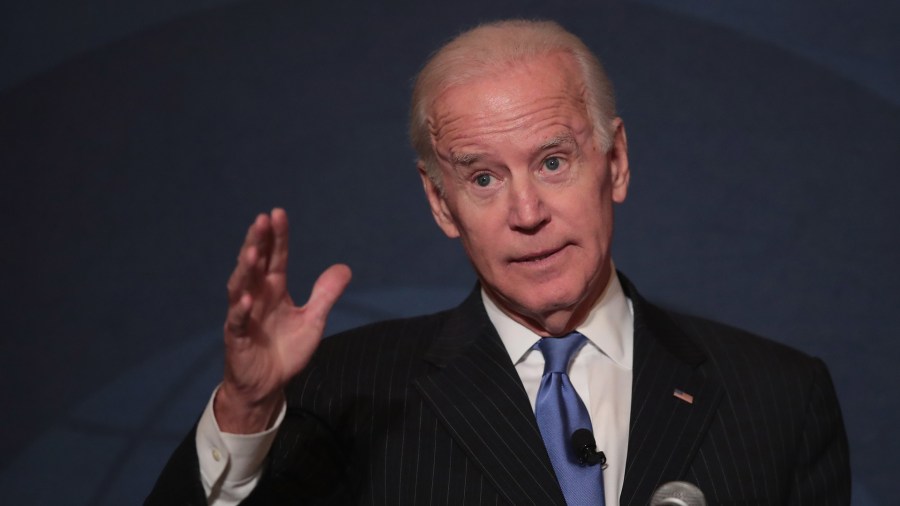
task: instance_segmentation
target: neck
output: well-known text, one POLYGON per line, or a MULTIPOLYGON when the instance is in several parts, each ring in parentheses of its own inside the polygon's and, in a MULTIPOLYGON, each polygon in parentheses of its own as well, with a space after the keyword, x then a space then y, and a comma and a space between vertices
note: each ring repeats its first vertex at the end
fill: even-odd
POLYGON ((615 272, 610 263, 598 274, 596 282, 591 283, 591 287, 581 299, 571 306, 542 313, 511 309, 511 304, 488 287, 484 284, 485 292, 499 309, 510 318, 538 335, 545 337, 566 335, 574 330, 586 320, 591 310, 602 297, 606 291, 615 272))

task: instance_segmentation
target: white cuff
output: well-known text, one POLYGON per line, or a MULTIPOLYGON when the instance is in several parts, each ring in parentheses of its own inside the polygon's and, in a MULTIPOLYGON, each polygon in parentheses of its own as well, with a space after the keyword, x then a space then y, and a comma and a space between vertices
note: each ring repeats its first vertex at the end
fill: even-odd
POLYGON ((216 422, 213 406, 218 386, 214 391, 198 424, 195 440, 202 482, 210 504, 223 505, 237 504, 251 493, 262 473, 263 464, 286 413, 286 404, 282 405, 280 413, 272 427, 263 432, 252 434, 234 434, 222 432, 216 422))

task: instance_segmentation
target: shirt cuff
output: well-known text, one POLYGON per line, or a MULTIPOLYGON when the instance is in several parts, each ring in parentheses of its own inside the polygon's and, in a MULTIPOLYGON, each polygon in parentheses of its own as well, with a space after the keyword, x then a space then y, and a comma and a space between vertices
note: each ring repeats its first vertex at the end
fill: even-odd
POLYGON ((234 496, 235 491, 240 495, 248 496, 261 474, 264 462, 286 413, 286 403, 283 403, 279 414, 272 427, 263 432, 251 434, 234 434, 222 432, 215 418, 213 406, 218 387, 214 391, 198 423, 195 440, 202 482, 208 498, 234 496), (247 494, 240 494, 245 488, 247 494))

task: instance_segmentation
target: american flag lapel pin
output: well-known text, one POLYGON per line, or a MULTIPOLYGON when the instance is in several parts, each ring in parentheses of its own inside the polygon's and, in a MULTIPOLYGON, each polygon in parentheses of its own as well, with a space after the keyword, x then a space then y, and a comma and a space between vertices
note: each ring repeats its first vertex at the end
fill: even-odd
POLYGON ((674 397, 688 404, 693 404, 694 400, 693 395, 687 393, 679 389, 675 389, 673 393, 674 397))

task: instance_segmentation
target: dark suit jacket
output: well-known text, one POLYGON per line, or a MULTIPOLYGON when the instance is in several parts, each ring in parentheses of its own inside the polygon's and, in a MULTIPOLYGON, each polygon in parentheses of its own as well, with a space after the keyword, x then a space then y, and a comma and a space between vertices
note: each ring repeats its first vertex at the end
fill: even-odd
MULTIPOLYGON (((432 315, 377 323, 325 339, 308 368, 287 388, 288 414, 270 453, 267 470, 247 504, 462 504, 565 505, 524 388, 495 330, 488 320, 477 290, 457 308, 432 315)), ((620 504, 645 505, 658 485, 673 480, 687 480, 702 488, 710 504, 850 504, 850 481, 847 442, 837 399, 825 364, 782 345, 712 322, 667 312, 643 300, 623 276, 623 287, 633 303, 635 317, 633 394, 627 464, 620 504), (692 404, 674 397, 675 388, 693 395, 692 404)), ((193 437, 191 433, 167 464, 147 504, 204 504, 193 437)))

